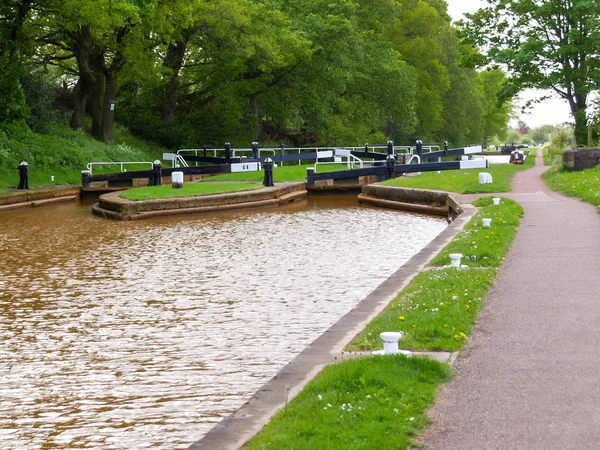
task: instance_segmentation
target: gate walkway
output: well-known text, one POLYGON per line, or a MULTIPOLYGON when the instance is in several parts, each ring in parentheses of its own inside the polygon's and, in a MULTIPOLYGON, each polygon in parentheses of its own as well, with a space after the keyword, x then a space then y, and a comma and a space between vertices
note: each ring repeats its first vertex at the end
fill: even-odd
MULTIPOLYGON (((532 169, 519 173, 513 184, 513 193, 500 195, 517 200, 524 208, 525 214, 512 247, 487 297, 477 325, 467 347, 455 362, 456 378, 442 389, 437 402, 429 413, 434 422, 420 440, 430 449, 528 449, 594 449, 600 447, 600 218, 594 206, 550 192, 539 176, 546 170, 540 152, 532 169)), ((463 196, 463 203, 472 201, 468 196, 463 196)))

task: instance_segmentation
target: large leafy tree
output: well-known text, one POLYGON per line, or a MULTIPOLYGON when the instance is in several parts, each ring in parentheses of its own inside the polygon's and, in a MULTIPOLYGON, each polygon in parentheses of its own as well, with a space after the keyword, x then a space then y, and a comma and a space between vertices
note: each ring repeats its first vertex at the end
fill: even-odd
POLYGON ((600 87, 600 2, 593 0, 488 0, 489 5, 468 17, 465 29, 470 39, 484 50, 490 61, 503 65, 507 68, 510 76, 506 91, 507 96, 526 88, 550 89, 568 101, 575 123, 575 136, 578 144, 584 144, 587 134, 587 120, 586 113, 590 93, 600 87))

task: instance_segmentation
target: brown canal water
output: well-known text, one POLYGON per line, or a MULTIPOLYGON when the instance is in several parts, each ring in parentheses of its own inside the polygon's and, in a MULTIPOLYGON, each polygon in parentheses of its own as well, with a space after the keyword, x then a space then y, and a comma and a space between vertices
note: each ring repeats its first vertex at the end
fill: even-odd
POLYGON ((89 205, 73 204, 0 213, 0 449, 98 448, 109 449, 160 448, 167 449, 185 448, 203 436, 215 424, 241 406, 263 384, 447 226, 444 219, 357 206, 355 197, 316 197, 281 209, 139 222, 112 222, 91 216, 89 205))

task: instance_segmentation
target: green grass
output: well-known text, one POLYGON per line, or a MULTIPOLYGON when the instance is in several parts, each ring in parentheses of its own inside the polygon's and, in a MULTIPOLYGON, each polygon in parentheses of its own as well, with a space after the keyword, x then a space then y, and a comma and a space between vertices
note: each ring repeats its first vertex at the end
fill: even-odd
POLYGON ((533 167, 535 163, 535 154, 532 152, 523 165, 507 164, 491 164, 489 168, 485 169, 451 170, 438 172, 424 172, 419 175, 406 176, 382 182, 383 185, 397 186, 424 189, 429 189, 440 190, 465 194, 476 193, 510 192, 513 178, 517 172, 533 167), (492 175, 493 183, 489 184, 479 184, 479 172, 486 172, 492 175))
POLYGON ((516 234, 523 212, 522 206, 509 199, 502 198, 498 206, 492 205, 492 197, 485 197, 473 203, 481 208, 474 217, 446 248, 432 260, 431 264, 441 266, 449 264, 449 253, 459 253, 463 254, 462 264, 472 267, 496 267, 500 266, 516 234), (487 228, 483 227, 481 218, 492 218, 491 227, 487 228))
MULTIPOLYGON (((273 172, 273 178, 275 183, 280 182, 297 182, 306 181, 306 168, 314 168, 314 164, 307 165, 290 165, 274 167, 273 172)), ((256 172, 244 172, 227 174, 223 174, 212 176, 202 180, 206 182, 218 181, 253 182, 263 182, 264 171, 256 172)), ((325 164, 317 166, 317 173, 334 171, 347 170, 347 166, 343 164, 325 164)))
POLYGON ((544 173, 542 177, 551 189, 582 200, 592 204, 598 207, 600 213, 600 165, 593 168, 580 171, 572 171, 564 170, 559 166, 555 166, 544 173))
POLYGON ((170 185, 152 186, 129 189, 121 193, 120 197, 133 201, 155 199, 164 199, 178 197, 185 197, 209 195, 238 192, 264 188, 262 184, 247 184, 217 183, 213 184, 203 183, 185 183, 183 188, 175 189, 170 185))
POLYGON ((400 331, 405 334, 399 344, 404 348, 413 350, 454 351, 461 349, 470 333, 482 304, 482 300, 496 275, 496 269, 480 269, 460 270, 453 268, 426 271, 419 274, 399 296, 353 340, 346 350, 355 351, 373 350, 383 347, 379 334, 385 331, 400 331))
POLYGON ((383 346, 379 334, 384 331, 402 331, 405 335, 401 342, 402 347, 411 349, 456 351, 462 348, 471 330, 481 306, 481 302, 496 275, 496 267, 500 266, 513 240, 523 213, 522 207, 513 201, 502 198, 499 206, 493 205, 490 196, 474 203, 482 208, 449 245, 432 260, 431 265, 446 266, 450 264, 449 253, 463 253, 462 265, 469 265, 469 270, 459 270, 452 268, 426 271, 418 275, 398 297, 352 341, 347 350, 371 350, 383 346), (492 217, 491 228, 484 228, 481 224, 481 217, 492 217))
POLYGON ((559 164, 562 162, 562 150, 558 148, 554 147, 550 147, 546 146, 548 147, 544 147, 544 164, 547 166, 551 166, 559 164))
POLYGON ((293 399, 290 404, 278 413, 249 444, 247 448, 251 450, 266 449, 311 449, 346 450, 351 448, 370 449, 404 449, 413 446, 412 440, 429 421, 426 411, 433 402, 438 385, 451 379, 452 371, 447 365, 423 358, 409 358, 399 355, 352 360, 328 366, 293 399))
MULTIPOLYGON (((161 158, 165 148, 133 136, 125 129, 119 126, 115 126, 115 144, 111 145, 102 143, 83 133, 73 131, 65 124, 55 123, 49 134, 37 134, 22 126, 14 125, 0 128, 0 188, 4 191, 17 186, 19 181, 18 166, 21 161, 29 162, 30 187, 66 184, 81 184, 81 170, 85 170, 87 163, 95 161, 151 161, 161 158), (51 182, 51 176, 56 178, 51 182)), ((104 170, 111 172, 120 171, 117 167, 104 170)), ((127 167, 127 170, 135 170, 135 167, 127 167)), ((102 168, 93 171, 100 174, 102 168)), ((143 167, 149 170, 149 165, 143 167)))

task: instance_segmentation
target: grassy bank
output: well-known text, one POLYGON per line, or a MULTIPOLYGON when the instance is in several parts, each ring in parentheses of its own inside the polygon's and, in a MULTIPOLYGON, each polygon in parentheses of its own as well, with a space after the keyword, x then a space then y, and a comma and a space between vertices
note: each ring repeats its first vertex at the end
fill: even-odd
POLYGON ((310 382, 288 407, 281 411, 249 445, 248 449, 315 449, 344 450, 352 448, 371 449, 400 449, 409 447, 412 439, 427 422, 426 411, 433 400, 437 386, 450 378, 451 372, 449 367, 430 360, 393 355, 395 356, 353 360, 326 367, 317 378, 310 382))
MULTIPOLYGON (((314 164, 304 164, 302 165, 294 165, 278 166, 273 168, 273 176, 274 182, 297 182, 306 181, 307 168, 314 168, 314 164)), ((263 182, 264 171, 256 172, 244 172, 224 174, 217 175, 206 178, 202 181, 209 182, 217 181, 240 182, 263 182)), ((316 166, 318 173, 345 170, 347 170, 347 166, 343 164, 325 164, 316 166)))
POLYGON ((559 166, 554 166, 541 176, 551 189, 572 197, 575 197, 592 204, 598 207, 600 213, 600 166, 580 171, 568 171, 564 170, 559 166))
MULTIPOLYGON (((18 186, 19 176, 18 166, 21 161, 27 161, 29 165, 30 187, 81 183, 81 170, 85 170, 87 163, 94 161, 151 161, 161 159, 164 148, 131 135, 127 130, 119 126, 115 127, 115 144, 111 145, 102 143, 85 134, 73 131, 65 124, 55 123, 48 134, 37 134, 26 128, 15 126, 0 129, 0 192, 18 186), (54 176, 53 182, 50 176, 54 176)), ((109 171, 115 171, 114 167, 109 171)))
POLYGON ((424 172, 419 175, 406 176, 383 182, 382 184, 387 185, 423 189, 428 189, 441 190, 465 194, 478 193, 509 192, 511 189, 511 183, 516 173, 534 166, 535 162, 535 152, 532 152, 523 165, 505 164, 491 164, 489 168, 485 169, 478 169, 458 170, 435 172, 424 172), (479 172, 486 172, 492 174, 493 184, 479 184, 479 172))
POLYGON ((135 201, 153 199, 161 199, 179 197, 199 196, 246 191, 264 188, 262 184, 246 183, 239 183, 235 184, 223 183, 212 184, 204 183, 185 183, 181 189, 173 189, 171 185, 152 186, 129 189, 121 193, 119 197, 135 201))
MULTIPOLYGON (((249 444, 249 449, 272 449, 356 448, 369 449, 392 448, 404 449, 414 446, 413 440, 428 421, 427 411, 434 400, 436 389, 452 376, 449 366, 423 358, 394 355, 347 361, 329 366, 265 426, 263 430, 249 444)), ((463 249, 470 258, 466 262, 471 268, 463 269, 433 267, 417 276, 397 298, 349 344, 348 350, 372 350, 383 347, 378 334, 383 331, 403 331, 404 337, 400 344, 403 348, 456 351, 465 345, 485 295, 492 283, 501 262, 515 235, 523 209, 514 202, 503 198, 499 206, 492 205, 491 198, 484 198, 476 204, 482 208, 432 264, 449 264, 447 253, 463 249), (493 217, 492 227, 484 230, 480 225, 482 217, 493 217)))

